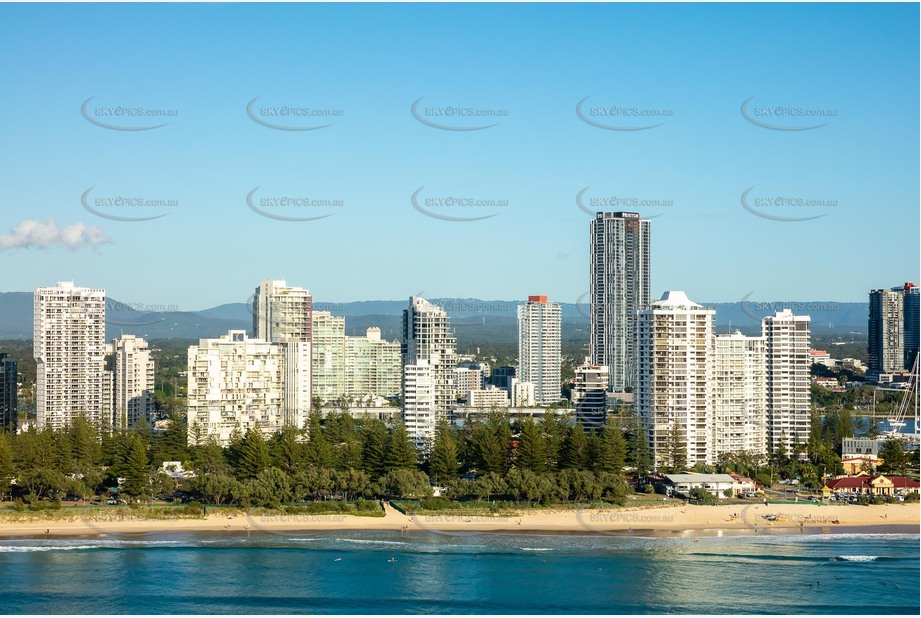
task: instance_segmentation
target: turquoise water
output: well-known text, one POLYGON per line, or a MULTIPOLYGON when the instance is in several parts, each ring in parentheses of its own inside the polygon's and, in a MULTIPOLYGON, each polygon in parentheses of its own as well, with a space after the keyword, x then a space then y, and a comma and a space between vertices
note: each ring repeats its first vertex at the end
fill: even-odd
POLYGON ((265 534, 112 536, 90 539, 0 539, 0 583, 4 612, 20 614, 297 613, 425 613, 528 614, 669 613, 919 614, 919 534, 859 534, 743 536, 684 538, 488 534, 456 536, 435 533, 329 532, 276 535, 265 534))

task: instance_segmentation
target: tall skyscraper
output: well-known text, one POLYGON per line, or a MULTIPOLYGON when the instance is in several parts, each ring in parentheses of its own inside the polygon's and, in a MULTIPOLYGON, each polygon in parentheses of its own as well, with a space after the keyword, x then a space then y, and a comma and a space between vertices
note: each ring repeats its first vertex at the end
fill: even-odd
POLYGON ((427 451, 433 443, 439 414, 436 409, 436 388, 433 369, 427 359, 420 359, 415 363, 403 366, 403 422, 409 435, 418 450, 427 451))
MULTIPOLYGON (((431 303, 420 297, 410 297, 408 308, 403 311, 402 340, 401 350, 404 374, 407 366, 419 366, 421 361, 427 361, 433 386, 434 400, 434 421, 449 417, 456 404, 454 381, 454 369, 457 363, 456 340, 450 327, 448 315, 444 309, 431 303)), ((408 422, 406 427, 419 445, 432 438, 434 435, 413 435, 408 422)), ((434 431, 434 424, 425 425, 417 424, 419 430, 434 431)), ((406 405, 405 392, 406 386, 404 378, 404 406, 406 405)), ((404 421, 406 412, 404 408, 404 421)))
POLYGON ((656 467, 672 465, 670 451, 678 445, 674 440, 676 435, 686 448, 686 462, 689 467, 699 463, 710 465, 716 463, 713 445, 712 356, 712 341, 715 310, 692 302, 682 291, 667 291, 660 300, 639 312, 637 326, 638 383, 635 392, 636 407, 644 426, 656 467))
POLYGON ((714 421, 713 425, 715 454, 746 452, 755 455, 766 455, 767 441, 766 360, 765 337, 747 337, 737 331, 733 334, 720 334, 715 337, 713 358, 714 368, 712 376, 714 389, 714 421))
POLYGON ((5 431, 16 434, 17 428, 17 419, 18 408, 17 403, 18 385, 17 362, 6 353, 0 351, 0 431, 5 431))
POLYGON ((365 337, 346 336, 346 395, 353 397, 361 397, 369 395, 388 397, 399 395, 401 390, 401 351, 399 341, 382 340, 380 327, 368 327, 365 337))
POLYGON ((869 295, 868 339, 868 375, 875 379, 881 374, 900 372, 904 367, 904 296, 900 288, 894 289, 880 289, 872 290, 869 295))
POLYGON ((106 421, 107 407, 104 391, 105 319, 105 290, 77 287, 71 282, 59 282, 56 287, 37 288, 34 293, 34 318, 33 352, 36 362, 36 421, 39 428, 49 427, 59 429, 69 426, 77 416, 82 415, 101 428, 106 421))
POLYGON ((253 298, 253 332, 256 339, 278 344, 282 347, 284 359, 285 401, 286 422, 302 427, 312 406, 312 297, 307 289, 288 286, 284 280, 263 280, 256 289, 253 298))
POLYGON ((529 296, 528 302, 518 306, 519 346, 519 367, 518 376, 521 380, 535 384, 535 396, 537 405, 542 406, 558 403, 561 397, 561 308, 558 303, 548 302, 546 296, 529 296))
POLYGON ((904 300, 903 305, 903 323, 904 367, 905 371, 911 371, 919 351, 919 342, 921 323, 921 307, 919 307, 919 287, 911 283, 905 283, 903 287, 904 300))
POLYGON ((327 402, 337 400, 346 394, 346 350, 345 317, 335 316, 326 311, 314 311, 312 315, 312 371, 313 395, 327 402))
POLYGON ((154 412, 154 362, 151 356, 148 343, 143 339, 130 334, 114 339, 111 345, 112 391, 114 402, 111 407, 114 412, 113 426, 122 429, 134 427, 138 422, 143 421, 152 425, 154 412))
POLYGON ((650 221, 641 219, 639 213, 621 212, 598 212, 591 223, 591 281, 590 286, 591 308, 591 330, 590 334, 591 360, 594 365, 603 365, 609 367, 609 389, 615 391, 621 391, 634 385, 636 369, 635 329, 637 312, 648 307, 650 298, 650 221))
POLYGON ((809 436, 811 399, 810 392, 810 316, 795 316, 789 308, 762 318, 762 334, 765 338, 766 358, 768 441, 772 450, 777 450, 782 444, 788 455, 792 455, 796 444, 806 444, 809 436))
POLYGON ((257 429, 267 435, 275 433, 285 425, 303 426, 303 419, 292 419, 287 409, 284 346, 249 337, 244 330, 233 330, 217 339, 202 339, 197 346, 190 346, 188 352, 188 444, 200 444, 213 436, 224 446, 228 445, 235 430, 244 433, 250 429, 257 429))

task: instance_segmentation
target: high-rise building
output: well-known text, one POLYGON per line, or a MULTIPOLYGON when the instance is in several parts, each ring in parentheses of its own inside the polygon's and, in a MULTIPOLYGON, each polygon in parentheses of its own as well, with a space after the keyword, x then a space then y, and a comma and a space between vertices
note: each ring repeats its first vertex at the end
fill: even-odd
POLYGON ((291 422, 301 427, 312 406, 312 323, 312 297, 307 289, 288 286, 285 280, 263 280, 256 289, 253 298, 253 328, 254 338, 280 345, 284 351, 286 413, 291 422))
MULTIPOLYGON (((402 340, 401 350, 404 369, 410 365, 419 366, 421 361, 427 361, 433 386, 435 421, 448 418, 456 403, 456 397, 454 383, 454 370, 456 366, 456 339, 450 327, 448 315, 444 309, 431 303, 420 297, 410 297, 408 308, 403 311, 402 340)), ((418 445, 433 436, 413 435, 418 445)), ((424 426, 434 431, 434 424, 424 426)), ((423 425, 417 423, 415 427, 422 429, 423 425)), ((407 429, 410 430, 410 425, 407 421, 407 429)), ((404 393, 404 406, 406 401, 404 393)))
POLYGON ((648 308, 639 312, 637 326, 638 381, 635 393, 637 410, 642 420, 656 467, 674 465, 671 454, 682 442, 685 446, 687 466, 700 463, 710 465, 715 463, 713 443, 713 416, 711 368, 712 340, 715 310, 693 302, 681 291, 668 291, 648 308))
POLYGON ((433 369, 427 359, 420 359, 415 363, 403 366, 403 422, 410 437, 418 450, 425 451, 429 450, 434 440, 437 425, 440 415, 436 408, 436 387, 433 369))
POLYGON ((345 317, 334 316, 328 311, 313 311, 312 316, 312 338, 313 396, 318 397, 325 402, 337 400, 346 394, 346 350, 345 317))
POLYGON ((391 397, 399 395, 401 390, 401 350, 399 341, 381 340, 381 330, 377 327, 369 327, 364 337, 346 336, 346 395, 353 397, 363 397, 369 395, 384 397, 391 397))
POLYGON ((714 342, 713 365, 714 420, 713 425, 715 455, 745 452, 754 455, 766 455, 767 441, 766 360, 765 337, 747 337, 737 331, 733 334, 721 334, 716 336, 714 342))
POLYGON ((37 288, 34 293, 34 313, 33 354, 36 361, 36 421, 39 428, 61 429, 68 426, 80 415, 99 427, 107 422, 107 401, 104 395, 105 317, 105 289, 76 287, 72 282, 59 282, 56 287, 37 288))
POLYGON ((810 392, 810 317, 794 315, 790 309, 784 309, 762 319, 762 334, 765 338, 766 360, 766 387, 768 435, 768 442, 773 452, 782 445, 788 455, 792 455, 796 444, 805 444, 809 438, 811 397, 810 392))
POLYGON ((0 351, 0 431, 4 431, 15 434, 17 430, 18 410, 17 401, 18 385, 17 362, 6 353, 0 351))
POLYGON ((919 307, 919 292, 920 288, 912 283, 905 283, 903 287, 903 327, 904 367, 905 371, 911 371, 919 351, 919 342, 921 323, 921 307, 919 307))
POLYGON ((872 290, 869 295, 868 344, 868 376, 875 380, 882 374, 888 374, 902 371, 905 364, 904 321, 905 297, 901 288, 872 290))
POLYGON ((114 413, 113 426, 120 429, 131 428, 141 421, 152 425, 154 420, 154 364, 148 344, 144 339, 129 335, 124 335, 112 341, 110 363, 111 371, 113 403, 111 407, 114 413))
POLYGON ((571 395, 572 402, 576 409, 576 419, 586 429, 596 429, 602 427, 606 419, 607 401, 607 390, 609 378, 607 367, 588 364, 584 364, 575 368, 575 377, 571 395))
POLYGON ((214 436, 222 446, 228 445, 235 430, 244 433, 250 429, 256 429, 267 435, 274 433, 286 425, 303 426, 306 417, 293 415, 286 407, 286 374, 284 346, 249 337, 244 330, 232 330, 218 339, 202 339, 197 346, 190 346, 188 353, 188 440, 190 444, 199 444, 214 436))
POLYGON ((547 296, 529 296, 528 302, 518 306, 519 346, 519 360, 518 377, 523 381, 535 384, 535 396, 537 405, 542 406, 559 403, 561 396, 561 308, 558 303, 548 302, 547 296))
POLYGON ((598 212, 591 223, 591 280, 590 289, 591 307, 590 344, 592 365, 609 367, 609 390, 621 391, 634 385, 637 366, 636 358, 635 331, 637 312, 648 307, 650 298, 650 221, 641 219, 639 213, 621 212, 598 212))

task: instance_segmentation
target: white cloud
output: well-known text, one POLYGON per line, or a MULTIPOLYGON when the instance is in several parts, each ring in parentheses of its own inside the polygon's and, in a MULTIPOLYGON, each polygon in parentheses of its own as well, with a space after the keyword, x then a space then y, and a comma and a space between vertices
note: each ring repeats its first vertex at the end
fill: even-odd
POLYGON ((55 220, 49 218, 44 222, 33 220, 23 220, 11 229, 11 234, 0 234, 0 249, 31 248, 42 248, 59 245, 63 245, 72 250, 76 250, 85 245, 94 247, 112 242, 99 226, 89 226, 79 222, 67 226, 59 227, 55 220))

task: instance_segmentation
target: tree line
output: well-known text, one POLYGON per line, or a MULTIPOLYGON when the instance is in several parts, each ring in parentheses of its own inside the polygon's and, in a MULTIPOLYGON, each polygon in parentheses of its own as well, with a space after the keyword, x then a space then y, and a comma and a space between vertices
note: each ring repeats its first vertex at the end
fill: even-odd
POLYGON ((636 437, 612 424, 588 433, 575 421, 549 413, 539 422, 529 418, 512 423, 506 413, 496 410, 481 420, 469 422, 460 428, 441 422, 426 456, 421 458, 403 423, 354 418, 345 413, 333 413, 323 419, 315 410, 303 428, 287 427, 268 437, 258 430, 236 431, 225 448, 213 438, 196 445, 187 445, 187 426, 181 415, 174 415, 166 431, 152 432, 145 424, 126 431, 102 432, 82 417, 63 430, 42 429, 15 434, 0 434, 0 490, 5 497, 28 503, 111 495, 134 500, 179 493, 211 503, 267 506, 315 500, 353 500, 361 498, 424 498, 432 495, 432 485, 443 487, 443 495, 458 499, 493 500, 499 498, 540 502, 593 499, 621 500, 627 489, 622 474, 625 465, 644 461, 645 451, 636 449, 636 437), (179 462, 195 476, 181 480, 160 471, 163 462, 179 462))

